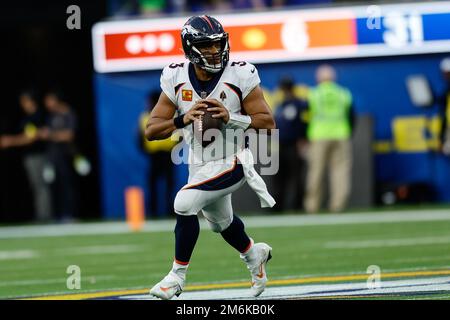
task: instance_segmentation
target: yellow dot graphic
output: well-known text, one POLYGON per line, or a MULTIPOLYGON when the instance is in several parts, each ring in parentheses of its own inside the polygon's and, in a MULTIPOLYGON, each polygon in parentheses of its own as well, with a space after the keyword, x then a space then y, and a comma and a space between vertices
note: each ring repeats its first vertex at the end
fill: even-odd
POLYGON ((251 28, 244 32, 242 40, 243 40, 243 44, 250 49, 258 49, 262 47, 263 47, 267 40, 266 34, 260 29, 255 28, 251 28))

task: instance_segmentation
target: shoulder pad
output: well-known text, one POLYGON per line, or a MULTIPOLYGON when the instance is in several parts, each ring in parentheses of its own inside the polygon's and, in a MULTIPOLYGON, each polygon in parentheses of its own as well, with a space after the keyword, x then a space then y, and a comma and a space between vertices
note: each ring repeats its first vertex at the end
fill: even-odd
POLYGON ((178 73, 182 70, 184 66, 184 62, 180 63, 172 63, 164 67, 161 77, 166 80, 170 80, 175 78, 178 73))
POLYGON ((258 71, 254 65, 248 62, 244 61, 233 61, 231 62, 230 63, 230 67, 231 67, 235 70, 233 70, 240 79, 247 79, 257 75, 258 71))

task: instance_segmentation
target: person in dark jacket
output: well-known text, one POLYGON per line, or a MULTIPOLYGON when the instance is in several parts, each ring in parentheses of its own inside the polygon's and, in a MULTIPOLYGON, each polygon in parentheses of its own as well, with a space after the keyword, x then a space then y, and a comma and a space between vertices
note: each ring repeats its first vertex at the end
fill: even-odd
POLYGON ((2 148, 21 147, 23 155, 23 162, 31 188, 36 220, 40 222, 46 222, 50 220, 52 216, 52 201, 50 188, 44 178, 44 169, 47 162, 46 151, 46 143, 43 139, 42 133, 45 123, 45 118, 44 111, 40 110, 36 91, 32 89, 28 89, 22 91, 19 95, 19 102, 23 115, 18 134, 4 136, 0 144, 2 148))
POLYGON ((294 92, 294 83, 292 78, 285 76, 281 80, 279 85, 284 97, 282 102, 275 110, 274 114, 275 120, 279 129, 279 159, 280 163, 278 172, 274 178, 274 186, 276 203, 274 210, 281 211, 289 209, 298 210, 302 208, 304 185, 306 166, 306 162, 302 154, 306 145, 306 129, 305 114, 307 110, 307 101, 297 98, 294 92), (287 203, 290 200, 294 202, 291 204, 287 203))
POLYGON ((44 98, 44 103, 48 112, 47 127, 44 136, 48 143, 48 155, 54 176, 54 180, 52 186, 54 202, 55 214, 62 222, 71 221, 75 218, 77 207, 77 199, 78 197, 76 185, 76 174, 74 169, 75 147, 76 117, 72 109, 60 91, 48 91, 44 98))

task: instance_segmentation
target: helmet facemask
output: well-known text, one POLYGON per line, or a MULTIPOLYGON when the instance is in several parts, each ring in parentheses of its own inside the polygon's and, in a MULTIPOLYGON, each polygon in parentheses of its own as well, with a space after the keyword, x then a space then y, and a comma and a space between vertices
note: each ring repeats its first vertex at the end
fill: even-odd
POLYGON ((208 36, 207 39, 197 40, 193 40, 191 47, 191 54, 187 57, 190 61, 206 71, 212 73, 216 73, 221 71, 226 65, 229 59, 229 48, 228 35, 229 34, 225 33, 208 36), (213 46, 218 43, 220 44, 220 48, 214 53, 205 53, 203 49, 208 48, 213 46))

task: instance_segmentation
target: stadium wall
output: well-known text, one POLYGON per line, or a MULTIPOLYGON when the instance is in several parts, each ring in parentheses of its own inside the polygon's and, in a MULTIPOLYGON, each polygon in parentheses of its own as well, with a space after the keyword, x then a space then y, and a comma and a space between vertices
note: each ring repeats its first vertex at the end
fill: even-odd
MULTIPOLYGON (((270 91, 275 90, 280 75, 291 74, 298 84, 314 85, 314 72, 319 64, 326 62, 335 66, 339 77, 338 82, 352 90, 357 115, 372 115, 374 132, 374 173, 376 182, 396 184, 426 182, 433 188, 433 200, 440 202, 450 202, 450 160, 436 152, 438 132, 438 105, 427 108, 418 108, 413 105, 409 97, 405 81, 408 76, 421 73, 426 76, 435 92, 439 93, 445 87, 439 69, 439 64, 444 54, 429 54, 427 55, 398 56, 379 58, 361 58, 326 61, 295 62, 257 65, 263 87, 270 91)), ((99 158, 101 177, 103 215, 107 218, 120 218, 124 216, 124 190, 130 186, 139 186, 148 194, 146 174, 150 163, 138 147, 138 119, 145 106, 145 98, 149 90, 158 89, 160 70, 146 72, 130 72, 103 74, 94 74, 96 92, 97 124, 99 147, 99 158)), ((187 165, 177 166, 176 186, 181 187, 187 179, 187 165)), ((168 203, 165 209, 170 210, 172 205, 168 203)), ((362 175, 366 172, 355 172, 354 174, 362 175)))

